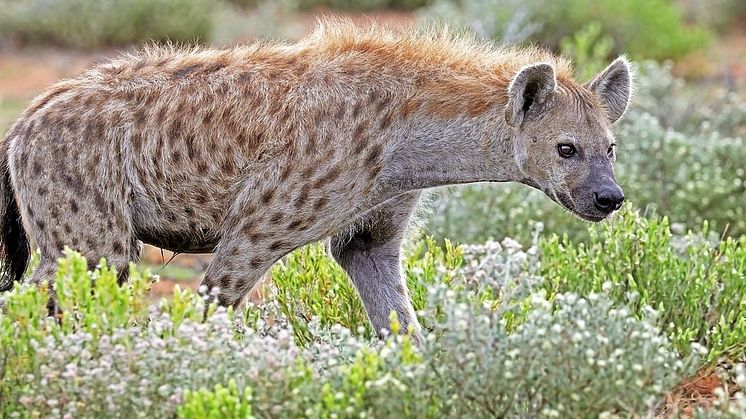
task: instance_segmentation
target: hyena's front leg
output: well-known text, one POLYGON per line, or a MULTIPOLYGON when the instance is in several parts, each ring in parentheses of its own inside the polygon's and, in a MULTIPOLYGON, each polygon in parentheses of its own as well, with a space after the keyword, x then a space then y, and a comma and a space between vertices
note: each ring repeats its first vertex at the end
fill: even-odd
POLYGON ((360 230, 351 236, 345 233, 331 238, 330 245, 331 254, 349 275, 361 298, 373 327, 379 336, 388 333, 390 326, 390 313, 395 310, 403 332, 411 325, 415 331, 415 339, 420 340, 420 327, 408 294, 406 283, 401 269, 400 252, 401 243, 411 216, 419 199, 420 192, 411 192, 391 199, 370 213, 360 225, 360 230))
MULTIPOLYGON (((290 231, 286 225, 290 217, 284 201, 269 199, 274 193, 270 185, 263 188, 255 184, 249 184, 239 196, 224 220, 222 238, 214 252, 214 258, 208 267, 200 288, 200 293, 207 297, 207 302, 212 302, 217 296, 217 303, 223 306, 238 306, 271 266, 276 261, 299 245, 303 244, 303 237, 296 231, 290 231), (264 217, 267 213, 274 222, 267 222, 264 217), (257 193, 261 198, 254 198, 257 193), (260 206, 259 200, 264 201, 260 206)), ((269 176, 258 176, 259 179, 265 179, 269 176)))
POLYGON ((266 255, 258 255, 255 248, 246 240, 222 242, 216 250, 214 258, 208 267, 199 289, 201 294, 205 297, 208 304, 214 301, 220 305, 237 307, 251 290, 260 280, 275 259, 267 259, 266 255))

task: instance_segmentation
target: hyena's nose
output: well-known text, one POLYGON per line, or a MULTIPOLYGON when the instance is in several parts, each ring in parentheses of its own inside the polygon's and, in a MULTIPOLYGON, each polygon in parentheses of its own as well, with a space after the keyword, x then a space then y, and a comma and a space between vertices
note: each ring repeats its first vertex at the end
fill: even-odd
POLYGON ((618 185, 614 185, 614 187, 605 187, 593 194, 594 206, 599 210, 607 213, 620 209, 625 198, 622 190, 618 185))

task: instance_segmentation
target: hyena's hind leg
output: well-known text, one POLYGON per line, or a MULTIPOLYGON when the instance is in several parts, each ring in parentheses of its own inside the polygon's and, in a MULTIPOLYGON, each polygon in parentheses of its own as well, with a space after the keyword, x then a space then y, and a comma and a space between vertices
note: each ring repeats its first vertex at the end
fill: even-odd
POLYGON ((420 192, 411 192, 393 198, 371 212, 360 225, 361 229, 353 234, 341 234, 330 239, 330 250, 333 257, 345 270, 349 275, 362 300, 374 330, 380 337, 390 330, 390 313, 395 310, 403 332, 411 325, 415 331, 415 339, 421 340, 420 327, 413 308, 402 271, 400 258, 402 241, 411 217, 419 199, 420 192))
POLYGON ((21 213, 27 233, 41 252, 40 266, 29 277, 28 282, 39 284, 47 283, 50 291, 50 305, 54 307, 54 294, 53 287, 58 258, 63 257, 63 250, 66 245, 86 258, 90 269, 94 268, 101 258, 105 258, 108 265, 117 269, 120 283, 127 279, 129 262, 139 260, 141 245, 134 237, 129 209, 125 201, 115 196, 107 196, 104 191, 91 188, 81 194, 50 182, 46 187, 56 198, 43 201, 37 199, 34 206, 26 204, 29 193, 20 193, 21 213))

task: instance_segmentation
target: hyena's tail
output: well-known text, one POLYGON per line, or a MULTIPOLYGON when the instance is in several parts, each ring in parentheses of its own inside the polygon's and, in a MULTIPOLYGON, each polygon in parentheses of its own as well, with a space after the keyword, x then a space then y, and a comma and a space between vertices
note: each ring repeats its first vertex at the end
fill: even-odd
POLYGON ((30 247, 28 238, 22 224, 19 210, 11 183, 10 172, 8 162, 8 138, 0 144, 0 264, 0 292, 10 290, 16 281, 20 280, 26 270, 30 256, 30 247))

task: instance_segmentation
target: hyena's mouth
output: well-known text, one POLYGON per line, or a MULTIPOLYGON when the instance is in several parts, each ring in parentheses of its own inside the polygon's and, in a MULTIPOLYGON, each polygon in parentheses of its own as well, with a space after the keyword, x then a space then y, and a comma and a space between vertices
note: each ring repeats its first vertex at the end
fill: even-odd
POLYGON ((554 201, 571 213, 584 220, 594 222, 599 222, 604 220, 608 217, 606 215, 602 216, 594 213, 591 213, 578 209, 574 201, 569 194, 559 193, 559 194, 554 191, 548 195, 553 198, 554 201))

